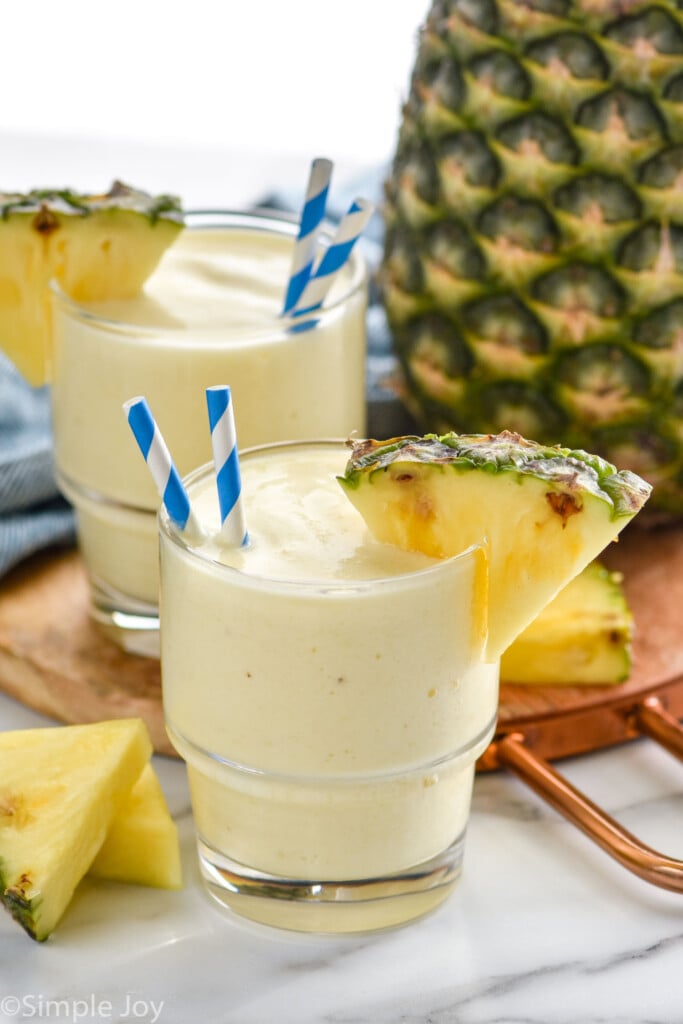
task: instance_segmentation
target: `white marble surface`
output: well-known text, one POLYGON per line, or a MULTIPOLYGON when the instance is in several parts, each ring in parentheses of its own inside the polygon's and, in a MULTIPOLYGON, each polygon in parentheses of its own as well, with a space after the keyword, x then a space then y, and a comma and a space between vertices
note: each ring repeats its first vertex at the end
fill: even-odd
MULTIPOLYGON (((166 1024, 497 1024, 679 1024, 683 1019, 683 897, 652 888, 623 870, 510 776, 499 774, 477 778, 462 881, 448 902, 429 917, 398 930, 359 938, 303 937, 246 924, 221 912, 202 891, 196 868, 184 767, 161 757, 156 764, 181 833, 186 886, 174 894, 103 882, 84 881, 55 934, 44 944, 33 943, 7 915, 0 916, 0 1021, 157 1021, 166 1024)), ((647 741, 565 763, 561 770, 648 843, 683 858, 683 770, 680 764, 647 741)), ((0 728, 28 727, 48 722, 4 696, 0 700, 0 728)))

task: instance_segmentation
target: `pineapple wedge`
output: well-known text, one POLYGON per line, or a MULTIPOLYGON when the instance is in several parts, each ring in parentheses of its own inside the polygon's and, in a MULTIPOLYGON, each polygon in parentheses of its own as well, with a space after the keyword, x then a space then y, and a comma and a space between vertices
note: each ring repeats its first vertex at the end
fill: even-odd
POLYGON ((111 825, 104 842, 89 870, 89 875, 105 879, 169 889, 182 888, 182 873, 177 828, 169 813, 161 786, 152 766, 147 764, 111 825))
POLYGON ((350 442, 351 457, 339 482, 378 540, 436 557, 451 557, 474 545, 483 545, 487 554, 489 585, 487 659, 496 660, 529 625, 547 604, 616 537, 650 497, 651 487, 632 472, 619 472, 604 460, 581 451, 543 446, 506 430, 498 435, 457 435, 404 437, 382 442, 370 440, 350 442))
POLYGON ((152 748, 147 728, 140 719, 122 719, 93 724, 0 732, 0 899, 31 937, 43 941, 54 930, 83 875, 87 872, 115 817, 150 757, 152 748))
POLYGON ((51 324, 49 282, 54 279, 68 296, 78 301, 96 301, 130 297, 138 292, 181 229, 182 217, 177 199, 167 196, 151 196, 115 181, 108 194, 84 195, 69 191, 35 190, 26 194, 0 193, 0 346, 31 385, 42 385, 49 377, 51 324))
POLYGON ((503 654, 501 661, 501 678, 507 682, 550 685, 615 684, 628 679, 631 668, 631 646, 633 634, 633 618, 621 586, 620 574, 612 572, 597 562, 593 562, 564 588, 503 654))

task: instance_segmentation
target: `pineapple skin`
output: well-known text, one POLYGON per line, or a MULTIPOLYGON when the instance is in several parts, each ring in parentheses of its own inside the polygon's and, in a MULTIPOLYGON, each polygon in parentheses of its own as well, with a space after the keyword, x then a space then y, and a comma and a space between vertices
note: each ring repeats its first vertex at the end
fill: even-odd
POLYGON ((501 680, 515 684, 562 685, 600 685, 617 684, 628 679, 631 670, 634 622, 622 588, 620 574, 610 571, 597 562, 592 562, 583 572, 567 585, 503 654, 501 661, 501 680))
POLYGON ((621 468, 631 468, 656 486, 642 523, 683 517, 683 9, 673 0, 434 0, 423 29, 386 195, 386 245, 380 283, 401 366, 405 401, 423 430, 482 432, 510 429, 537 440, 597 452, 621 468))

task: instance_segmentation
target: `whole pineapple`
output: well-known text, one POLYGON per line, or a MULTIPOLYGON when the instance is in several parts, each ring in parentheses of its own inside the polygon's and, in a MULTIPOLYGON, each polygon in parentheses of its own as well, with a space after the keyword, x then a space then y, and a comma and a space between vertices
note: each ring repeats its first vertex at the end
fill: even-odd
POLYGON ((435 0, 424 27, 387 194, 383 294, 405 378, 406 401, 423 426, 435 431, 489 432, 510 429, 538 440, 596 451, 620 467, 635 470, 656 485, 651 505, 661 519, 683 516, 683 0, 435 0))

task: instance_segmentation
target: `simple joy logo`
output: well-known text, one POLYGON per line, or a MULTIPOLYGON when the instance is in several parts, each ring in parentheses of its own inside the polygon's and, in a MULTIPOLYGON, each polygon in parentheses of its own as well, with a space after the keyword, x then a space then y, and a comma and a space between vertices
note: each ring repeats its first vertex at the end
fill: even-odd
POLYGON ((41 994, 6 995, 0 999, 0 1014, 3 1020, 36 1020, 69 1022, 69 1024, 97 1024, 101 1021, 115 1020, 141 1024, 156 1024, 160 1021, 164 1006, 164 1000, 156 1001, 139 997, 131 993, 125 994, 118 1003, 91 993, 85 997, 73 998, 49 998, 41 994))

